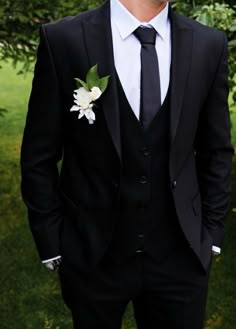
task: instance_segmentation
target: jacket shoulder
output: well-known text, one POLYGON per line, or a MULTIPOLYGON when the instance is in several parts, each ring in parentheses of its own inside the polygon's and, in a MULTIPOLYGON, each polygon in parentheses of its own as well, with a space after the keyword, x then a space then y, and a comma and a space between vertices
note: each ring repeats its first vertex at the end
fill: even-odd
POLYGON ((174 14, 173 14, 175 22, 180 26, 184 28, 189 28, 193 30, 195 34, 200 36, 203 38, 208 38, 206 37, 215 38, 222 38, 222 36, 225 36, 225 33, 217 29, 203 24, 191 18, 189 18, 178 13, 174 12, 174 14))
POLYGON ((176 24, 177 28, 182 29, 186 29, 192 31, 193 35, 194 44, 204 53, 209 55, 210 54, 214 54, 214 58, 215 57, 219 58, 221 56, 222 52, 227 44, 227 37, 225 33, 221 31, 211 27, 204 25, 197 21, 174 12, 173 15, 173 23, 176 24))
POLYGON ((57 21, 51 23, 43 24, 42 27, 46 32, 48 35, 53 37, 58 35, 62 36, 65 32, 75 28, 76 27, 77 29, 82 26, 83 22, 87 22, 92 20, 96 17, 99 12, 100 8, 96 8, 91 10, 80 13, 74 16, 68 16, 61 19, 57 21))

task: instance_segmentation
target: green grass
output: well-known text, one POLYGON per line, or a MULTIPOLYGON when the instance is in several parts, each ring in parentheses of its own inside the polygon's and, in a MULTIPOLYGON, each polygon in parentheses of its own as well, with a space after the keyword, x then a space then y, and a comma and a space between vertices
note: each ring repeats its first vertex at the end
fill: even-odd
MULTIPOLYGON (((0 117, 0 329, 71 329, 72 327, 69 313, 61 299, 59 285, 56 274, 49 273, 40 263, 34 245, 28 226, 26 211, 20 196, 20 180, 19 159, 20 147, 32 76, 28 74, 27 78, 16 75, 10 64, 4 64, 0 74, 0 107, 9 109, 4 119, 0 117)), ((206 329, 236 329, 236 301, 235 297, 236 289, 236 264, 235 257, 236 225, 234 209, 236 205, 236 185, 234 185, 232 208, 228 219, 224 252, 221 257, 217 257, 214 261, 211 275, 208 306, 207 311, 207 322, 206 329)), ((132 311, 130 307, 125 317, 123 329, 134 329, 135 325, 132 316, 132 311)), ((236 146, 236 114, 233 114, 233 140, 236 146)), ((234 178, 236 178, 236 172, 234 171, 234 178)))

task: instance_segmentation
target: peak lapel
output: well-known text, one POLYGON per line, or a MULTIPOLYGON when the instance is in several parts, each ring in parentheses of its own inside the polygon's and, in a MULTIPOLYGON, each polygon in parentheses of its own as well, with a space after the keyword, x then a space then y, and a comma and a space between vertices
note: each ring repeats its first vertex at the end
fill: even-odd
POLYGON ((98 63, 98 72, 101 77, 109 75, 110 77, 107 89, 101 98, 101 102, 108 128, 115 148, 120 159, 121 159, 120 123, 119 112, 117 89, 116 72, 114 62, 112 35, 110 19, 110 3, 106 1, 105 5, 94 11, 93 15, 90 20, 83 23, 84 30, 84 34, 90 65, 91 67, 98 63))
POLYGON ((170 16, 172 27, 172 55, 171 78, 171 123, 170 121, 171 129, 171 143, 173 144, 176 135, 182 108, 184 95, 190 69, 192 54, 193 31, 190 25, 181 22, 181 17, 176 14, 170 9, 170 16))

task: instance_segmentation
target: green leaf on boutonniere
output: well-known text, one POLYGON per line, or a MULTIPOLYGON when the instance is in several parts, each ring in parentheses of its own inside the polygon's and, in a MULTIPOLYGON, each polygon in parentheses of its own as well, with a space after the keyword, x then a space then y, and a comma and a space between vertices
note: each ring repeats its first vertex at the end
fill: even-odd
POLYGON ((91 88, 98 87, 101 91, 103 94, 107 88, 110 76, 107 76, 100 78, 98 74, 98 66, 97 64, 91 68, 88 72, 86 78, 86 82, 80 79, 76 78, 75 79, 77 83, 77 87, 80 88, 81 86, 85 88, 87 91, 91 91, 93 89, 91 88))
POLYGON ((78 88, 82 86, 83 87, 87 90, 89 90, 88 85, 86 84, 87 83, 82 80, 77 78, 75 78, 76 82, 77 82, 77 86, 78 88))
POLYGON ((98 68, 97 64, 91 68, 88 72, 86 77, 86 81, 87 85, 90 90, 95 86, 98 86, 99 84, 99 79, 100 81, 98 74, 98 68))
POLYGON ((110 76, 108 76, 101 78, 99 81, 99 88, 101 89, 102 93, 104 93, 108 85, 109 80, 110 76))

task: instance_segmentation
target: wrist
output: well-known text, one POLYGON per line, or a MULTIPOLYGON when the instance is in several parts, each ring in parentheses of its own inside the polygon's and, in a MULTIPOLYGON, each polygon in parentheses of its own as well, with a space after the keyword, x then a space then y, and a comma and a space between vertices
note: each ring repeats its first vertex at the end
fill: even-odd
POLYGON ((57 257, 47 260, 42 261, 42 262, 46 267, 48 269, 51 271, 58 271, 60 267, 62 262, 62 258, 61 256, 57 256, 57 257))
POLYGON ((61 255, 59 255, 57 256, 49 259, 43 260, 42 259, 42 263, 45 264, 47 263, 61 258, 61 255))

